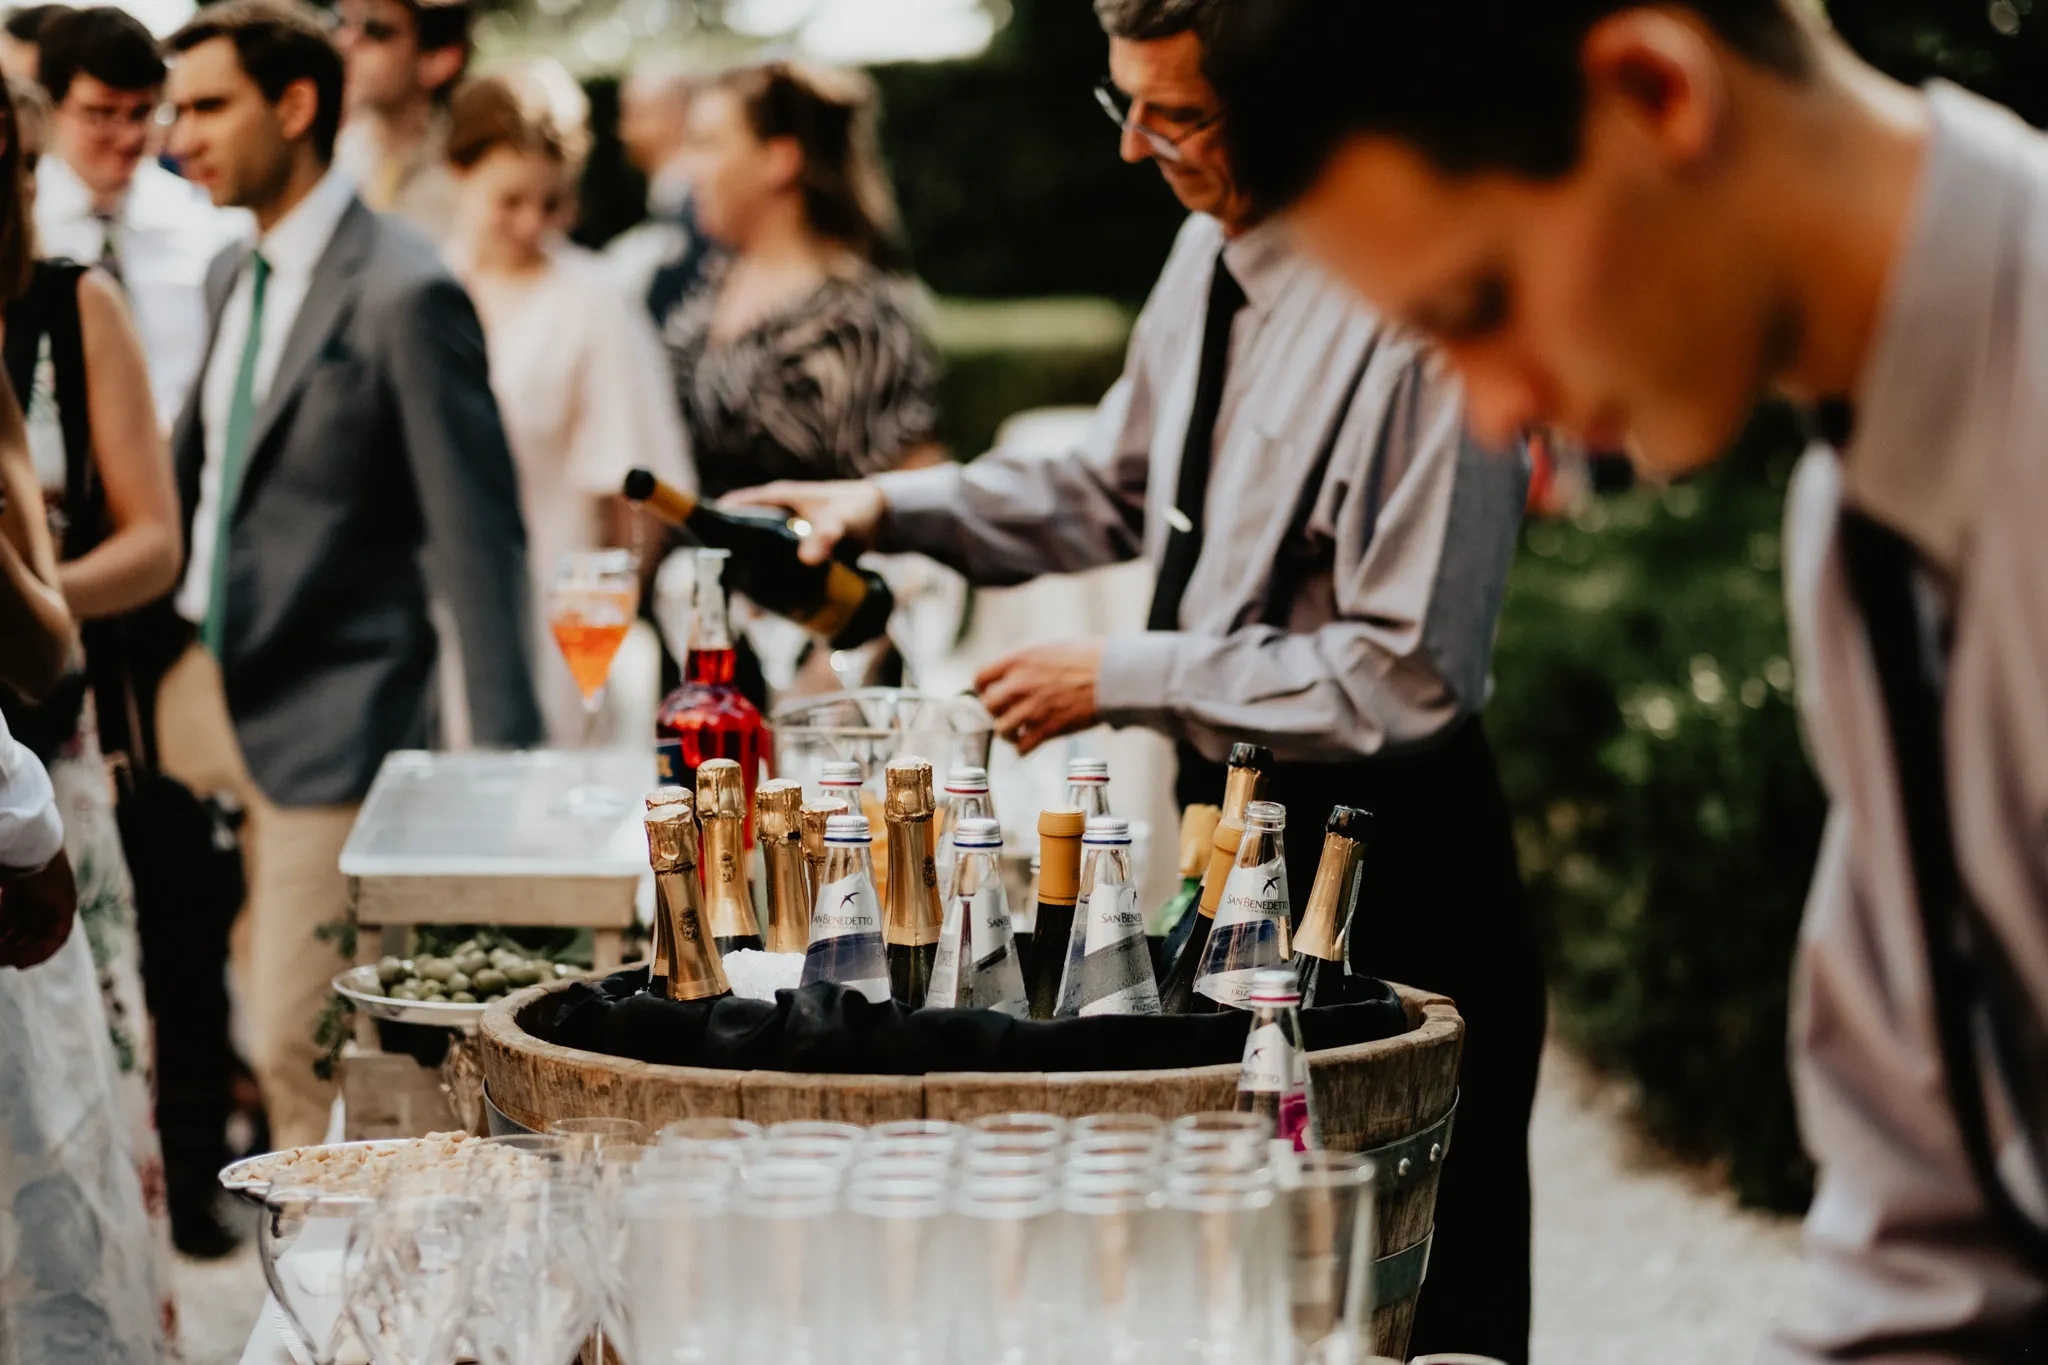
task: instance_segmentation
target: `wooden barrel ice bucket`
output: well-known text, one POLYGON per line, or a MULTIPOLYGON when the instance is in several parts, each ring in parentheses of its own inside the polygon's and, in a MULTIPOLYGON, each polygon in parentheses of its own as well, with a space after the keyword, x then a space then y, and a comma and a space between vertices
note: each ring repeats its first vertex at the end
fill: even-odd
MULTIPOLYGON (((818 1119, 867 1124, 919 1118, 965 1121, 985 1115, 1028 1110, 1072 1117, 1111 1111, 1150 1113, 1165 1118, 1232 1107, 1239 1070, 1235 1064, 1183 1069, 1048 1073, 954 1072, 912 1076, 739 1071, 651 1064, 550 1044, 523 1027, 566 982, 520 991, 489 1007, 478 1040, 487 1096, 497 1113, 515 1125, 537 1130, 566 1117, 615 1116, 636 1119, 653 1130, 678 1119, 701 1116, 740 1117, 766 1126, 783 1120, 818 1119)), ((1378 1169, 1375 1350, 1402 1360, 1429 1257, 1439 1173, 1450 1144, 1464 1023, 1449 998, 1396 986, 1411 1027, 1398 1036, 1309 1054, 1316 1112, 1327 1148, 1372 1153, 1378 1169)))

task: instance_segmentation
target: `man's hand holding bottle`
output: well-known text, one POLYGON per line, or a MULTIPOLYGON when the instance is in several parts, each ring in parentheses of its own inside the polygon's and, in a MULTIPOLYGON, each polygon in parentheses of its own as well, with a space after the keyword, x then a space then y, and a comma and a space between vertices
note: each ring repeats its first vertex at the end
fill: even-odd
POLYGON ((786 510, 807 523, 809 528, 799 545, 799 557, 809 565, 825 564, 843 540, 863 549, 871 543, 887 506, 880 490, 873 482, 861 480, 811 482, 784 480, 730 494, 722 501, 724 505, 786 510))

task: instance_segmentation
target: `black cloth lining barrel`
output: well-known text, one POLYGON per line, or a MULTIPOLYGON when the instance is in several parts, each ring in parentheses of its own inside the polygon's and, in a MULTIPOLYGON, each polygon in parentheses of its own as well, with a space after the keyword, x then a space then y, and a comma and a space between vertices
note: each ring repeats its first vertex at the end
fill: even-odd
MULTIPOLYGON (((646 968, 618 972, 600 983, 575 983, 548 1000, 524 1026, 543 1042, 655 1064, 804 1073, 914 1075, 952 1071, 1039 1072, 1172 1069, 1239 1062, 1250 1016, 1242 1011, 1163 1017, 1109 1016, 1043 1021, 1019 1020, 988 1010, 940 1009, 907 1010, 893 1002, 875 1004, 856 991, 825 982, 779 992, 773 1002, 726 997, 706 1002, 671 1002, 645 994, 646 968)), ((1381 981, 1357 981, 1360 1001, 1303 1011, 1303 1038, 1312 1051, 1387 1038, 1408 1031, 1409 1023, 1395 993, 1381 981)))

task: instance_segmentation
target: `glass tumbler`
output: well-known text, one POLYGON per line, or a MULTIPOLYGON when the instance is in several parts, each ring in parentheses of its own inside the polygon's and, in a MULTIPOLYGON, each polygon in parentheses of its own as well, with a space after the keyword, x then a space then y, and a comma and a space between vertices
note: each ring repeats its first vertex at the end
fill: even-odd
POLYGON ((1289 1302, 1296 1357, 1307 1365, 1341 1365, 1365 1352, 1373 1306, 1370 1300, 1370 1269, 1374 1256, 1373 1162, 1360 1154, 1312 1150, 1291 1155, 1293 1168, 1280 1199, 1288 1237, 1289 1302))

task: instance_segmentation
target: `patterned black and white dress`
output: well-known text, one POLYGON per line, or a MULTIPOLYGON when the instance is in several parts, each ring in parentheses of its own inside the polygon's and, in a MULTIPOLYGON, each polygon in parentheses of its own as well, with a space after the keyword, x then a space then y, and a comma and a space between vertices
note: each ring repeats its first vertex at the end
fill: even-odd
POLYGON ((827 280, 810 293, 775 310, 734 339, 713 340, 710 327, 726 267, 713 264, 702 285, 667 317, 664 337, 703 490, 711 497, 777 479, 818 480, 859 477, 893 468, 912 449, 935 438, 937 423, 936 387, 939 369, 935 351, 905 304, 906 282, 871 269, 827 280))

